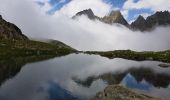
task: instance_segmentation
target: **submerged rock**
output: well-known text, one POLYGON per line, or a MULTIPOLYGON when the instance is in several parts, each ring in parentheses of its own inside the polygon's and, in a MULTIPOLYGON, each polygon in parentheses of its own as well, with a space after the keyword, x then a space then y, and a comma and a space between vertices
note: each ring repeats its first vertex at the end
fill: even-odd
POLYGON ((170 67, 170 63, 163 63, 158 65, 163 68, 167 68, 170 67))
POLYGON ((100 92, 96 94, 97 95, 90 100, 161 100, 163 99, 149 96, 142 94, 137 93, 130 90, 120 85, 109 85, 111 86, 107 86, 103 92, 100 92))

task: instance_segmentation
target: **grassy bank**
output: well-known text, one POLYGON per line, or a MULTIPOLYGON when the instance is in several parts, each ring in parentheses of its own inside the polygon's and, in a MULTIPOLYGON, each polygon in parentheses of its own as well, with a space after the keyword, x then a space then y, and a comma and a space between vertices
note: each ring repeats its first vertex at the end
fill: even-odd
POLYGON ((69 54, 75 52, 76 52, 76 50, 71 48, 67 48, 69 47, 66 45, 60 44, 62 45, 58 44, 57 45, 55 44, 45 43, 41 42, 28 40, 24 41, 10 40, 0 40, 0 58, 18 57, 32 56, 35 55, 33 56, 48 55, 59 56, 69 54))
POLYGON ((130 60, 142 61, 147 60, 160 61, 170 63, 170 50, 157 52, 137 52, 129 50, 117 50, 115 51, 101 52, 91 51, 93 52, 89 51, 85 52, 87 54, 94 54, 109 58, 109 59, 118 58, 122 58, 130 60))

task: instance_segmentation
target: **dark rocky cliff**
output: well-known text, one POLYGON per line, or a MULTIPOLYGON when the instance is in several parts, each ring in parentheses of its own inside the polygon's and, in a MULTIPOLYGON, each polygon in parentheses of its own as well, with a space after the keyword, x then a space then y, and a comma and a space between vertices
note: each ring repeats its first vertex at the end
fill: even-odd
POLYGON ((0 16, 0 39, 4 39, 15 40, 28 40, 28 38, 23 34, 22 33, 20 29, 15 25, 12 23, 8 22, 3 19, 1 15, 0 16))

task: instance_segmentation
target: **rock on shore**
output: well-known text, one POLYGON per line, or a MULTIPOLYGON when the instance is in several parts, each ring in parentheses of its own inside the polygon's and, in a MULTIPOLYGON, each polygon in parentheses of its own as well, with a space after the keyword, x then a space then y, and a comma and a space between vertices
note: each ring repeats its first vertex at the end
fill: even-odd
POLYGON ((149 96, 142 94, 137 93, 130 90, 120 85, 109 85, 111 86, 107 86, 104 90, 104 91, 97 93, 96 96, 95 96, 90 100, 161 100, 163 99, 149 96))

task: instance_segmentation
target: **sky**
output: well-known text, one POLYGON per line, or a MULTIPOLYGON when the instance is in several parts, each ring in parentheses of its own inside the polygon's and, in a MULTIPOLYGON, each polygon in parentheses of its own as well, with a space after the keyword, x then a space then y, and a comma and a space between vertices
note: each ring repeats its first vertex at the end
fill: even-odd
POLYGON ((155 0, 36 0, 37 4, 38 4, 43 7, 44 6, 47 4, 48 4, 52 7, 46 12, 49 14, 53 14, 60 11, 60 10, 64 12, 65 12, 64 9, 68 11, 70 11, 67 9, 74 9, 72 12, 72 13, 67 12, 69 16, 72 16, 77 12, 85 9, 92 8, 93 11, 94 9, 95 14, 101 17, 109 13, 110 11, 115 10, 120 10, 123 14, 127 21, 131 22, 135 20, 139 15, 143 15, 145 18, 150 15, 154 13, 155 11, 164 10, 170 10, 169 1, 161 0, 157 0, 155 3, 155 0), (84 4, 83 7, 80 7, 81 3, 84 4), (96 6, 99 5, 99 2, 101 6, 96 6), (103 11, 98 11, 101 10, 103 11), (73 6, 70 6, 71 5, 73 6), (94 6, 96 7, 93 7, 94 6), (77 9, 79 10, 76 10, 77 9))
POLYGON ((170 49, 170 37, 169 33, 170 29, 169 27, 158 27, 154 30, 150 32, 142 32, 138 31, 134 32, 123 26, 115 24, 111 25, 106 24, 99 21, 95 21, 89 20, 86 16, 82 16, 75 20, 71 19, 73 15, 82 10, 91 8, 96 15, 101 17, 107 15, 110 11, 115 10, 120 10, 121 12, 128 21, 131 22, 137 18, 139 14, 143 15, 145 18, 149 15, 153 14, 157 11, 162 11, 166 10, 170 11, 170 0, 156 0, 157 2, 154 0, 0 0, 0 15, 6 20, 17 25, 21 29, 24 34, 30 38, 40 38, 53 39, 61 41, 67 44, 76 49, 81 50, 85 50, 103 51, 123 49, 129 49, 137 51, 157 51, 170 49))

